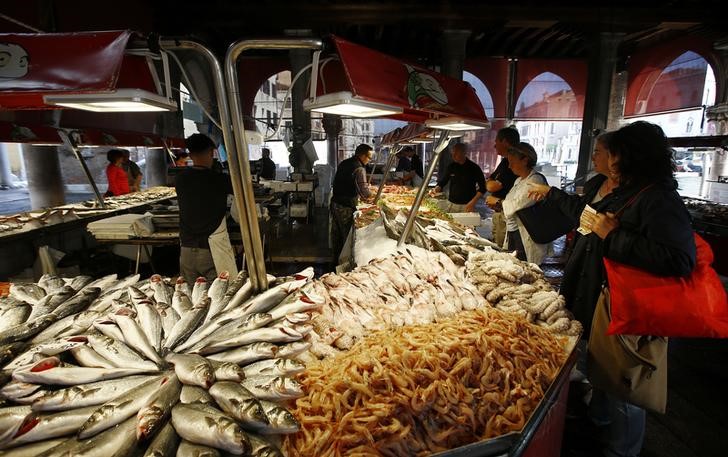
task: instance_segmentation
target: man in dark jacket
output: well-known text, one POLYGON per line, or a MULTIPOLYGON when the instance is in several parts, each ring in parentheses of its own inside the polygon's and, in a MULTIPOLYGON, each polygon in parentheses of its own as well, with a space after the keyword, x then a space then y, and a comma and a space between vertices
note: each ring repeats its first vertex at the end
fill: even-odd
POLYGON ((259 170, 260 168, 259 175, 260 177, 267 180, 274 180, 276 177, 276 165, 274 161, 270 158, 271 153, 268 148, 262 148, 262 158, 260 159, 259 170))
POLYGON ((365 199, 370 198, 372 194, 367 183, 365 167, 371 159, 373 154, 373 148, 366 144, 360 144, 355 151, 354 156, 341 162, 338 166, 333 183, 333 190, 330 208, 332 228, 331 226, 332 245, 334 258, 338 261, 339 256, 353 224, 353 215, 359 198, 365 199))
POLYGON ((453 146, 452 151, 452 161, 447 168, 445 174, 438 181, 437 186, 432 193, 435 194, 440 193, 445 186, 449 183, 450 187, 448 194, 449 206, 444 210, 451 213, 466 212, 473 212, 477 202, 486 192, 485 180, 482 170, 478 165, 467 158, 467 146, 461 142, 453 146))

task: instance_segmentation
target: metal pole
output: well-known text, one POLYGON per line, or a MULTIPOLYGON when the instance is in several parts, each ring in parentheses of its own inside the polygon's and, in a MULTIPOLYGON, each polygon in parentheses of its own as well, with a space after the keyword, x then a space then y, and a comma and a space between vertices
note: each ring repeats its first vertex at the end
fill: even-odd
POLYGON ((290 50, 297 49, 322 49, 322 41, 313 39, 280 39, 276 40, 244 40, 232 44, 227 51, 225 61, 225 77, 227 84, 227 92, 233 127, 233 134, 239 157, 239 176, 241 180, 244 211, 247 211, 247 218, 250 230, 250 239, 243 238, 245 252, 249 257, 251 282, 255 290, 260 291, 267 289, 268 285, 266 274, 262 243, 258 223, 248 156, 248 142, 245 132, 238 80, 237 61, 241 53, 247 50, 256 49, 290 50))
POLYGON ((61 130, 58 130, 58 133, 64 144, 68 148, 73 152, 80 164, 95 194, 101 208, 105 208, 105 204, 102 196, 99 191, 93 178, 83 158, 65 131, 61 130))
POLYGON ((384 184, 385 184, 389 174, 389 171, 392 165, 397 153, 403 148, 399 147, 394 147, 390 150, 390 154, 387 161, 382 180, 378 187, 377 193, 374 200, 374 204, 376 204, 381 196, 383 190, 384 184))
POLYGON ((446 148, 449 142, 449 131, 443 129, 433 149, 433 157, 427 172, 409 214, 404 228, 397 245, 399 247, 405 243, 410 234, 418 211, 421 203, 427 190, 427 187, 438 164, 441 152, 446 148))
MULTIPOLYGON (((230 164, 229 168, 234 195, 234 201, 239 217, 241 236, 246 254, 252 255, 252 245, 253 241, 251 225, 249 219, 249 215, 245 210, 243 181, 240 174, 239 157, 237 152, 235 139, 232 133, 230 115, 226 94, 222 68, 219 61, 212 51, 200 44, 193 41, 185 40, 161 39, 160 43, 161 49, 172 50, 195 50, 207 59, 211 69, 222 130, 224 142, 230 164)), ((261 283, 256 272, 248 271, 254 289, 258 287, 261 283)), ((264 272, 262 284, 267 284, 264 272)), ((255 225, 257 234, 257 215, 255 225)), ((250 183, 250 174, 246 178, 250 183)), ((247 152, 245 156, 247 166, 247 152)))

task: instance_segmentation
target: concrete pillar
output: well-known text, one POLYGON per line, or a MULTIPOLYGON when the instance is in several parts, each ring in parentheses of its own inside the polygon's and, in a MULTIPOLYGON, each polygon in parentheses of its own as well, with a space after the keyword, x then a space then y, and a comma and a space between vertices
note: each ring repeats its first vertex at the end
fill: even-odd
POLYGON ((148 149, 146 155, 146 174, 145 178, 147 187, 162 186, 166 185, 166 176, 167 172, 166 153, 165 149, 148 149))
POLYGON ((0 143, 0 189, 7 189, 13 187, 10 164, 7 147, 4 143, 0 143))
POLYGON ((591 52, 589 59, 587 84, 582 128, 580 142, 579 156, 576 177, 576 182, 583 183, 591 167, 591 154, 592 154, 595 129, 605 130, 610 107, 610 97, 612 80, 618 55, 618 47, 624 37, 623 33, 602 32, 592 37, 591 52))
MULTIPOLYGON (((471 34, 470 30, 447 29, 443 31, 442 52, 443 60, 442 62, 441 73, 447 76, 462 80, 463 76, 464 62, 466 55, 466 48, 467 40, 471 34)), ((438 169, 438 176, 443 176, 447 167, 452 161, 449 148, 441 151, 438 169)))
POLYGON ((323 114, 323 126, 327 136, 327 153, 328 163, 334 174, 336 170, 338 163, 339 137, 343 124, 340 115, 323 114))
MULTIPOLYGON (((293 147, 296 163, 290 163, 294 168, 294 172, 303 173, 312 173, 313 164, 306 156, 302 148, 303 143, 311 137, 311 125, 310 112, 303 110, 303 101, 308 97, 307 88, 311 73, 309 71, 300 76, 292 90, 293 147)), ((290 51, 289 57, 291 64, 292 79, 303 68, 311 63, 312 57, 312 51, 304 49, 295 49, 290 51)))
POLYGON ((31 203, 31 208, 37 209, 65 204, 65 197, 58 153, 58 148, 51 146, 36 146, 24 145, 22 149, 26 167, 28 180, 28 187, 31 203))

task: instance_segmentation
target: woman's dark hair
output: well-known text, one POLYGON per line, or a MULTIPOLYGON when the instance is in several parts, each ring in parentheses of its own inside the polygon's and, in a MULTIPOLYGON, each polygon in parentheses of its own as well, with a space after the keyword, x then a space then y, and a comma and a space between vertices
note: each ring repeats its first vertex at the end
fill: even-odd
POLYGON ((119 158, 124 157, 125 153, 123 150, 119 149, 110 149, 107 153, 107 158, 108 162, 112 163, 112 164, 116 162, 119 158))
POLYGON ((618 157, 617 166, 620 176, 621 184, 638 184, 651 183, 671 179, 676 187, 673 174, 676 170, 672 149, 669 145, 666 135, 660 126, 644 121, 636 121, 617 130, 607 140, 606 144, 611 156, 618 157))

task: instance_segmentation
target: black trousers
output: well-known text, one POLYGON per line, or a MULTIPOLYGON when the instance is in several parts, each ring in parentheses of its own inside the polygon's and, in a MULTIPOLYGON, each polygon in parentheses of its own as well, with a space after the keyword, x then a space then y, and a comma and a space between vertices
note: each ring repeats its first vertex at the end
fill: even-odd
POLYGON ((508 231, 508 237, 507 250, 512 251, 516 251, 517 257, 520 260, 525 261, 527 260, 525 250, 519 230, 514 231, 508 231))

